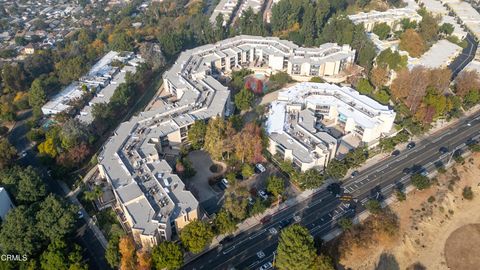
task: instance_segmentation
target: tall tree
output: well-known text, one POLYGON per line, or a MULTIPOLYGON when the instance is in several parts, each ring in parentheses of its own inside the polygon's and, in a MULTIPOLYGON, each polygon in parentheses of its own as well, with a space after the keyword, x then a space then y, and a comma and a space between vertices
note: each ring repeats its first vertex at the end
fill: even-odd
POLYGON ((156 269, 160 269, 175 270, 180 269, 183 264, 183 254, 180 248, 180 246, 172 242, 164 241, 159 244, 153 248, 152 255, 152 260, 153 264, 156 269))
POLYGON ((247 123, 242 131, 236 134, 233 139, 235 143, 235 154, 238 160, 243 162, 254 163, 260 162, 264 160, 262 153, 263 148, 262 141, 262 130, 259 126, 254 123, 247 123))
POLYGON ((130 236, 124 236, 120 239, 119 244, 119 251, 121 255, 120 268, 122 270, 134 270, 136 269, 135 264, 136 259, 135 258, 135 244, 133 240, 130 236))
POLYGON ((276 268, 280 270, 307 270, 314 269, 316 254, 313 238, 305 227, 295 224, 282 230, 277 250, 276 268))
POLYGON ((202 251, 211 241, 214 236, 213 230, 209 224, 204 221, 194 220, 188 224, 181 230, 180 235, 180 239, 187 250, 193 253, 198 253, 202 251))
POLYGON ((224 209, 230 213, 235 219, 242 220, 246 218, 248 213, 248 198, 249 194, 247 189, 242 187, 232 191, 228 192, 225 196, 224 209))
POLYGON ((1 138, 0 141, 0 169, 2 169, 11 165, 14 160, 17 156, 17 152, 15 146, 11 145, 7 138, 1 138))
POLYGON ((223 119, 219 117, 215 118, 211 118, 208 123, 206 130, 205 136, 204 149, 211 155, 212 159, 219 160, 222 158, 223 150, 219 145, 223 145, 223 140, 225 139, 224 135, 225 129, 225 123, 223 119))
POLYGON ((2 251, 8 254, 22 254, 33 255, 37 253, 41 247, 40 236, 36 230, 32 211, 23 206, 19 206, 11 210, 10 210, 2 224, 0 232, 0 244, 2 251))
POLYGON ((455 90, 456 94, 462 97, 466 95, 472 90, 476 90, 476 91, 480 90, 480 78, 479 73, 473 70, 467 71, 463 70, 465 71, 460 72, 456 78, 455 81, 455 90))
POLYGON ((219 234, 228 234, 233 233, 236 229, 236 223, 230 213, 224 210, 220 210, 217 214, 214 221, 215 226, 216 230, 219 234))
POLYGON ((245 88, 243 88, 240 92, 235 95, 234 100, 236 107, 240 110, 247 110, 251 108, 254 100, 254 96, 253 92, 245 88))
POLYGON ((400 40, 400 44, 399 46, 401 50, 404 50, 408 52, 411 57, 417 57, 421 56, 426 50, 426 47, 425 42, 421 35, 418 34, 415 30, 411 29, 408 29, 401 35, 400 40))
POLYGON ((36 214, 36 225, 39 231, 42 233, 45 238, 53 241, 62 239, 69 233, 73 230, 75 222, 75 208, 63 200, 58 198, 53 195, 48 195, 45 200, 40 203, 39 211, 36 214))
POLYGON ((203 146, 205 138, 206 132, 207 127, 204 121, 200 120, 198 120, 194 122, 194 124, 189 128, 188 133, 188 138, 189 142, 193 149, 201 149, 203 146))
POLYGON ((273 194, 273 196, 278 197, 279 195, 283 195, 285 191, 285 183, 283 179, 279 177, 274 176, 270 176, 267 180, 267 191, 273 194))
POLYGON ((29 104, 33 109, 35 114, 37 115, 41 115, 41 107, 45 104, 46 100, 46 96, 43 84, 43 80, 38 78, 33 81, 29 93, 29 104))

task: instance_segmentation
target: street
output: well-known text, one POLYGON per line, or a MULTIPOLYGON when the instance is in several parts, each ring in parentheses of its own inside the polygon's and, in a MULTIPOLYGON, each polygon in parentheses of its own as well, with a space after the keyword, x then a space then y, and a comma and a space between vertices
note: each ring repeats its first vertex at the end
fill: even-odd
POLYGON ((470 61, 472 61, 475 56, 478 44, 474 39, 473 37, 469 32, 466 37, 467 44, 468 44, 466 48, 463 49, 461 53, 449 66, 449 68, 452 72, 452 79, 456 77, 470 61))
POLYGON ((295 215, 300 216, 302 225, 306 226, 315 237, 321 237, 338 228, 335 221, 346 215, 359 214, 365 210, 362 204, 372 197, 388 198, 397 186, 407 187, 410 183, 410 177, 402 172, 405 167, 411 167, 415 165, 420 165, 424 167, 430 172, 434 170, 434 163, 440 160, 445 164, 450 159, 454 150, 464 146, 467 140, 480 134, 480 113, 477 113, 426 139, 418 142, 415 148, 408 150, 402 150, 401 154, 395 157, 390 157, 364 170, 356 176, 345 181, 342 186, 345 192, 350 192, 358 202, 356 209, 350 208, 325 190, 319 191, 309 199, 275 214, 269 223, 257 225, 235 237, 232 241, 208 252, 184 266, 184 269, 228 269, 234 267, 238 269, 256 269, 265 263, 273 260, 273 252, 277 249, 278 235, 271 235, 269 229, 274 227, 279 231, 279 225, 282 221, 291 219, 295 215), (439 147, 446 146, 450 151, 444 154, 439 152, 439 147), (260 259, 256 256, 258 251, 263 251, 266 256, 260 259))

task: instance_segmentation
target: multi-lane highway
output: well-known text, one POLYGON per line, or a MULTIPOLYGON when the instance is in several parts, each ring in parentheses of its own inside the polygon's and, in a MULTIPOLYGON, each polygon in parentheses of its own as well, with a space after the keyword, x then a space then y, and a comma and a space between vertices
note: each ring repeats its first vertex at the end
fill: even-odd
POLYGON ((211 250, 184 266, 184 269, 257 269, 264 264, 272 261, 276 248, 281 227, 295 222, 294 216, 298 216, 300 224, 306 226, 314 236, 323 236, 337 228, 336 221, 346 215, 352 216, 364 211, 363 203, 370 198, 387 198, 392 194, 396 187, 405 187, 409 185, 410 175, 402 173, 405 167, 421 166, 431 173, 441 163, 446 164, 451 158, 456 149, 466 149, 466 142, 470 139, 478 139, 480 135, 480 112, 460 121, 448 128, 416 143, 416 147, 412 149, 401 149, 400 155, 389 157, 359 173, 359 174, 344 181, 342 185, 343 192, 351 193, 358 202, 355 208, 350 207, 342 202, 327 190, 321 190, 314 194, 310 198, 280 212, 276 213, 268 223, 260 224, 211 250), (448 153, 439 152, 439 147, 448 147, 448 153), (261 251, 266 256, 257 255, 261 251), (275 228, 276 232, 271 228, 275 228))

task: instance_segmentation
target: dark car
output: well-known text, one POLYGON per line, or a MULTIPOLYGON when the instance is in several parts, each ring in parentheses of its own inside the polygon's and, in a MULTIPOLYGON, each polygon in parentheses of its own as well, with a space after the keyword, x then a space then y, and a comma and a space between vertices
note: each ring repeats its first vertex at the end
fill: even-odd
POLYGON ((340 184, 337 183, 333 183, 328 186, 327 187, 327 191, 331 192, 332 195, 336 195, 341 193, 342 192, 342 188, 341 188, 340 184))
POLYGON ((407 149, 411 149, 415 147, 416 145, 416 143, 415 142, 411 142, 407 144, 407 149))
POLYGON ((224 244, 230 242, 234 239, 234 237, 230 235, 231 236, 227 236, 220 241, 220 244, 224 244))
POLYGON ((351 175, 353 177, 357 176, 359 173, 360 172, 356 170, 352 172, 351 175))
POLYGON ((407 168, 409 167, 405 168, 402 170, 403 174, 409 174, 411 172, 411 168, 407 168))
POLYGON ((279 228, 281 229, 286 227, 290 225, 292 222, 293 224, 293 218, 289 218, 289 219, 282 220, 279 224, 279 228))
POLYGON ((271 220, 272 216, 271 215, 267 215, 261 219, 260 222, 263 224, 267 223, 271 220))
POLYGON ((463 153, 463 150, 459 149, 458 149, 453 153, 453 157, 456 158, 461 157, 463 153))
POLYGON ((393 156, 397 156, 401 153, 400 152, 399 150, 395 150, 390 154, 393 156))
POLYGON ((447 153, 449 151, 447 147, 440 147, 439 150, 440 153, 443 154, 447 153))

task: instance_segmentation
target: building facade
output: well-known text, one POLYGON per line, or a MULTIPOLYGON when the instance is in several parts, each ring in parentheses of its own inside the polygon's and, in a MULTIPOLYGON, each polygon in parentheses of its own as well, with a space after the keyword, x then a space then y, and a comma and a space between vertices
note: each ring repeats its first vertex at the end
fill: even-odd
POLYGON ((358 13, 353 15, 349 15, 348 18, 355 24, 363 24, 367 32, 372 32, 375 25, 381 23, 385 23, 390 26, 393 32, 401 30, 401 25, 400 23, 402 19, 408 19, 411 21, 420 22, 422 18, 416 11, 415 9, 407 8, 398 8, 396 9, 391 9, 384 11, 379 11, 373 10, 367 13, 363 12, 358 13))
POLYGON ((367 145, 390 133, 393 127, 396 113, 387 106, 382 105, 370 98, 360 94, 352 88, 323 83, 299 83, 280 92, 277 100, 271 104, 266 127, 270 142, 269 151, 274 155, 280 155, 283 160, 291 160, 296 167, 303 171, 313 168, 323 168, 327 166, 329 161, 336 156, 339 145, 346 136, 355 136, 362 144, 367 145))

